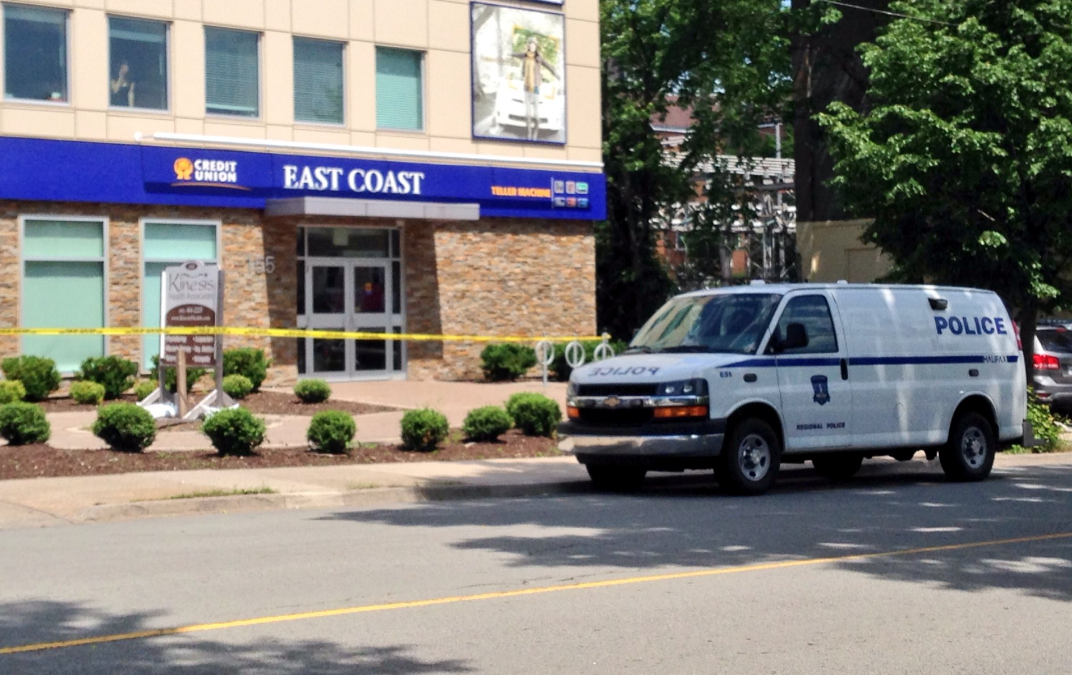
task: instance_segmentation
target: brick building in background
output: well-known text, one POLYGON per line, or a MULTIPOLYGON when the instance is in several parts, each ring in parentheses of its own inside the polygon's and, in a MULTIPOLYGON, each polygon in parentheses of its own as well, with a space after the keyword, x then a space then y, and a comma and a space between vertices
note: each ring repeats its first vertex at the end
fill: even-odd
MULTIPOLYGON (((595 331, 594 222, 606 215, 601 157, 598 0, 481 3, 452 0, 319 0, 314 4, 297 0, 29 0, 0 4, 3 97, 0 101, 0 326, 50 327, 159 326, 160 272, 166 265, 193 259, 218 263, 226 274, 224 320, 230 326, 359 330, 386 334, 384 341, 226 338, 226 346, 262 346, 274 361, 270 380, 279 384, 305 375, 332 379, 466 377, 478 374, 479 345, 464 343, 403 343, 388 336, 399 332, 500 335, 591 334, 595 331)), ((22 353, 52 357, 69 373, 86 357, 116 353, 148 367, 159 346, 156 336, 29 336, 0 339, 0 357, 22 353)))

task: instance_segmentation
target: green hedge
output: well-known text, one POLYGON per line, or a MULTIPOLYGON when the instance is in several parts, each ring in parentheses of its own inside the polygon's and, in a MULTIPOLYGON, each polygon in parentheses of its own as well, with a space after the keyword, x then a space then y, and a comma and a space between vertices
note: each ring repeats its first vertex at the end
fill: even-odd
POLYGON ((271 364, 270 360, 266 358, 264 350, 249 347, 225 350, 223 354, 223 373, 225 377, 229 375, 241 375, 247 377, 252 384, 252 391, 259 391, 261 385, 267 376, 267 371, 271 364))
POLYGON ((492 381, 513 381, 523 375, 537 363, 535 351, 531 348, 524 345, 513 343, 505 344, 492 344, 485 347, 481 354, 482 369, 485 379, 492 381))
POLYGON ((156 435, 156 423, 149 412, 133 403, 116 403, 100 407, 97 420, 93 423, 92 432, 115 449, 126 452, 140 452, 151 445, 156 435))
POLYGON ((222 409, 204 420, 201 429, 209 438, 220 455, 249 455, 264 442, 266 435, 266 427, 263 421, 244 408, 222 409))
POLYGON ((401 435, 404 447, 411 450, 428 451, 434 450, 436 446, 447 438, 449 431, 448 419, 442 414, 432 409, 426 408, 407 411, 401 421, 401 435))
POLYGON ((87 405, 99 405, 105 398, 106 390, 105 386, 91 381, 76 381, 71 384, 69 392, 72 399, 80 404, 87 405))
POLYGON ((0 435, 12 446, 24 445, 34 443, 42 443, 48 440, 50 436, 50 425, 41 406, 30 403, 14 402, 0 405, 0 435))
POLYGON ((505 406, 516 427, 529 436, 538 436, 553 437, 562 418, 561 410, 557 402, 541 394, 524 392, 512 395, 505 406))
POLYGON ((76 375, 76 379, 97 383, 104 387, 104 399, 113 400, 119 398, 133 386, 135 377, 138 372, 138 365, 132 361, 116 356, 86 358, 82 363, 80 370, 76 375))
POLYGON ((498 406, 487 406, 470 411, 464 421, 462 429, 469 440, 487 442, 496 440, 513 426, 513 422, 506 410, 498 406))
POLYGON ((356 424, 352 416, 342 411, 322 411, 315 414, 312 419, 306 435, 308 441, 313 448, 321 452, 337 454, 345 453, 349 448, 356 432, 356 424))
POLYGON ((6 379, 18 381, 22 383, 25 389, 25 400, 30 401, 42 401, 59 388, 61 380, 61 376, 52 359, 30 356, 5 358, 0 364, 6 379))

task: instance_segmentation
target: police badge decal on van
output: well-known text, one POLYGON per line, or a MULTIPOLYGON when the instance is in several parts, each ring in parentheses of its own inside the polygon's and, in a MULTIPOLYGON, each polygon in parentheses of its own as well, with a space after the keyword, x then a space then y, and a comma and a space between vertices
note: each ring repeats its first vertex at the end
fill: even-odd
POLYGON ((830 396, 828 388, 828 380, 827 376, 817 375, 811 378, 814 394, 813 398, 814 402, 822 406, 830 401, 830 396))

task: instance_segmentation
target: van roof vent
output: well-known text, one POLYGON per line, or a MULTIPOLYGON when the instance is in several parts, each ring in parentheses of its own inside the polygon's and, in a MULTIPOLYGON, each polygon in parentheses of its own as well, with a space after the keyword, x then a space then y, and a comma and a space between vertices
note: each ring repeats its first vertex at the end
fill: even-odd
POLYGON ((758 279, 750 281, 750 285, 755 286, 761 286, 766 285, 766 281, 759 279, 758 279))
POLYGON ((841 279, 836 282, 839 285, 847 285, 848 283, 848 281, 843 279, 841 279))

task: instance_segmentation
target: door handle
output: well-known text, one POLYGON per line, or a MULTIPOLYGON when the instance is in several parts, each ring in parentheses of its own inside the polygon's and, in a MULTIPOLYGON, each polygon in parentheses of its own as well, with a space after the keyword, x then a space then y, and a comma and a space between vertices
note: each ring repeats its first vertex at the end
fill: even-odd
POLYGON ((842 358, 840 362, 841 380, 848 380, 848 359, 842 358))

